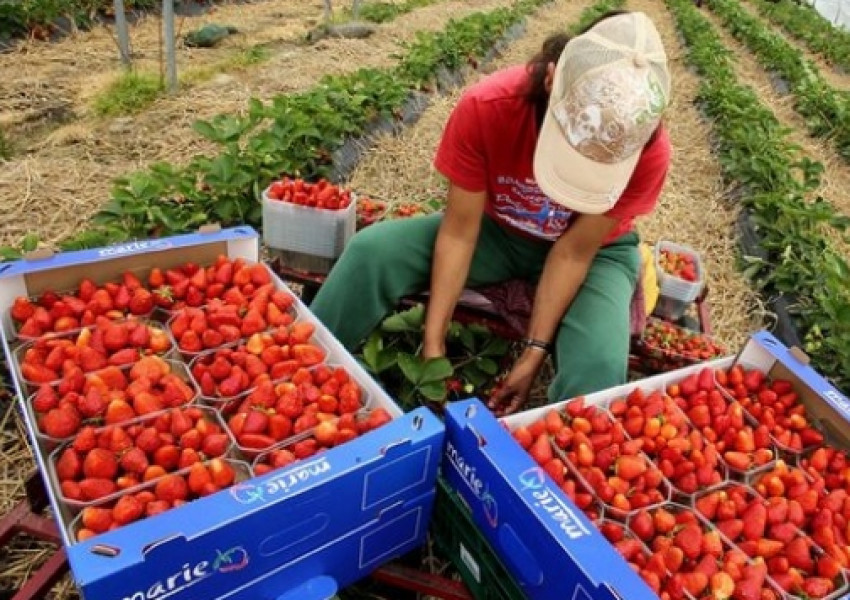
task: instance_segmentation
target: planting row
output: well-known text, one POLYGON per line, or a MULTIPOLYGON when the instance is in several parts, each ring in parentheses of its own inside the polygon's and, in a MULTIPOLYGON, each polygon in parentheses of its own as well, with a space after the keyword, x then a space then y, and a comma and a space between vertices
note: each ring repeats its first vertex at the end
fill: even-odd
POLYGON ((290 290, 278 288, 266 265, 221 256, 210 264, 187 263, 170 269, 153 268, 139 275, 125 271, 117 280, 99 284, 85 278, 75 289, 17 298, 4 319, 15 345, 12 364, 26 394, 25 409, 70 538, 79 541, 169 509, 349 441, 392 420, 388 408, 369 396, 341 360, 316 339, 316 326, 300 308, 290 290), (132 302, 145 291, 145 304, 132 302))
POLYGON ((95 219, 92 229, 79 234, 62 245, 65 249, 98 246, 131 238, 149 238, 154 231, 161 235, 184 232, 206 222, 260 225, 261 209, 259 194, 271 181, 285 174, 296 174, 312 180, 331 174, 331 156, 348 138, 362 135, 378 118, 397 118, 412 91, 430 86, 441 70, 455 70, 481 58, 510 28, 546 0, 519 0, 509 7, 450 21, 443 32, 422 35, 405 50, 397 67, 386 69, 361 69, 346 75, 323 77, 319 85, 303 93, 278 96, 266 102, 253 98, 243 115, 224 115, 194 124, 197 132, 219 146, 217 155, 198 157, 184 167, 163 163, 116 180, 111 199, 95 219))
POLYGON ((513 426, 512 436, 595 524, 661 598, 831 598, 848 589, 848 529, 850 514, 850 483, 846 452, 825 444, 823 434, 812 425, 792 383, 739 363, 726 368, 706 367, 661 389, 647 390, 638 387, 603 402, 590 404, 580 397, 549 410, 533 421, 513 426))
POLYGON ((805 195, 817 186, 823 167, 800 155, 798 148, 787 139, 787 132, 751 89, 737 82, 732 57, 706 19, 692 4, 683 0, 669 0, 668 4, 688 47, 688 60, 702 76, 699 99, 706 113, 711 119, 718 151, 726 180, 736 186, 738 195, 758 229, 759 247, 755 252, 748 252, 746 272, 755 286, 768 298, 784 297, 794 304, 794 323, 808 352, 826 375, 840 386, 847 384, 846 374, 850 372, 850 301, 846 286, 848 267, 822 233, 825 226, 843 227, 843 221, 824 200, 806 202, 805 195))
POLYGON ((779 25, 788 33, 795 38, 804 42, 810 51, 820 55, 836 67, 846 72, 850 70, 850 33, 842 28, 834 26, 812 6, 805 4, 777 2, 771 2, 764 0, 753 0, 760 14, 775 24, 779 25))
POLYGON ((835 89, 821 76, 816 65, 804 57, 795 46, 787 42, 759 19, 753 16, 735 0, 711 0, 708 4, 718 15, 730 32, 753 52, 766 69, 779 75, 787 81, 795 97, 795 109, 803 116, 811 134, 833 142, 844 159, 850 162, 850 114, 846 95, 835 89))

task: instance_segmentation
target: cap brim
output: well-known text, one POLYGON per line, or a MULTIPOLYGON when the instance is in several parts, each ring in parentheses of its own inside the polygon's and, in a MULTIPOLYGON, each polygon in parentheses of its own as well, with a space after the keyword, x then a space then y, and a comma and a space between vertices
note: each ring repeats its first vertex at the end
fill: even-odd
POLYGON ((551 200, 571 210, 586 214, 602 214, 613 208, 629 181, 640 157, 640 152, 619 163, 605 164, 591 160, 581 154, 568 143, 559 125, 551 113, 547 111, 535 150, 534 163, 534 176, 539 187, 551 200))

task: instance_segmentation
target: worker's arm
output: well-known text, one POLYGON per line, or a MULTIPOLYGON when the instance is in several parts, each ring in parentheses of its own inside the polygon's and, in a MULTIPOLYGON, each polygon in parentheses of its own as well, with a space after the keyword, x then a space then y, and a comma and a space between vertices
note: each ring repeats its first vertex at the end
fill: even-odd
MULTIPOLYGON (((601 245, 617 224, 618 220, 602 215, 581 215, 553 245, 548 254, 536 291, 527 337, 548 344, 553 343, 563 317, 577 294, 601 245)), ((526 400, 532 384, 547 356, 545 351, 533 346, 527 346, 518 358, 501 388, 494 396, 491 402, 491 408, 506 413, 515 412, 526 400)))
POLYGON ((447 204, 444 216, 438 231, 433 254, 430 293, 425 325, 422 355, 428 359, 445 355, 445 341, 449 324, 457 302, 464 288, 477 242, 487 198, 486 191, 472 192, 450 183, 447 196, 447 204))

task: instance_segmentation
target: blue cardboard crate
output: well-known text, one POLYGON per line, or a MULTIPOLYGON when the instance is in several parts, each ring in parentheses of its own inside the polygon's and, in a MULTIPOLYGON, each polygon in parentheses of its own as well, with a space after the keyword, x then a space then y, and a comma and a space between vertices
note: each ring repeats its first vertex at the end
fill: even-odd
MULTIPOLYGON (((541 407, 497 420, 477 398, 449 405, 446 412, 446 448, 442 473, 448 483, 469 505, 476 523, 529 598, 544 600, 575 598, 598 600, 647 600, 658 598, 591 523, 511 436, 510 431, 522 425, 528 425, 566 402, 541 407)), ((655 376, 585 396, 585 404, 593 404, 624 396, 636 387, 649 391, 658 390, 706 367, 727 368, 737 363, 762 370, 770 376, 791 380, 807 411, 809 418, 842 447, 850 447, 850 400, 808 364, 808 358, 797 349, 787 348, 768 331, 754 333, 738 354, 655 376)))
POLYGON ((608 541, 519 445, 479 399, 471 399, 451 404, 446 411, 446 447, 442 473, 448 483, 469 505, 474 520, 528 598, 544 600, 562 600, 566 598, 581 600, 657 600, 657 596, 626 563, 608 541))
MULTIPOLYGON (((48 496, 59 521, 73 575, 84 597, 90 600, 206 600, 325 599, 394 558, 424 543, 433 503, 436 478, 445 432, 443 423, 424 407, 405 414, 300 301, 295 301, 299 317, 315 323, 317 341, 328 350, 328 363, 344 366, 368 394, 371 407, 384 407, 394 420, 343 445, 207 497, 76 544, 66 530, 71 520, 47 479, 48 496)), ((30 256, 18 262, 0 264, 0 310, 2 314, 2 342, 11 368, 14 361, 15 336, 8 310, 16 296, 34 296, 48 289, 60 291, 73 289, 84 276, 102 282, 116 279, 129 270, 144 278, 154 265, 163 269, 190 261, 210 265, 220 254, 256 262, 259 256, 258 234, 251 227, 235 227, 82 251, 30 256)), ((27 412, 21 411, 40 471, 46 475, 48 455, 27 412)), ((19 398, 25 398, 25 387, 11 369, 19 398)), ((286 285, 272 273, 279 288, 286 285)))

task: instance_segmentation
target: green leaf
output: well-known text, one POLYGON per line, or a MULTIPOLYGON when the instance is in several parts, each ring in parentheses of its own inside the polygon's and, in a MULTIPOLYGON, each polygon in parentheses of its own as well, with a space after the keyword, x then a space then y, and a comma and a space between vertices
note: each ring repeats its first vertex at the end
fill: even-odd
POLYGON ((420 331, 424 322, 424 305, 418 305, 408 310, 396 313, 388 317, 382 322, 381 327, 383 331, 392 333, 415 332, 420 331))
POLYGON ((419 383, 421 379, 423 370, 423 365, 420 359, 412 354, 404 353, 399 353, 397 359, 398 365, 406 379, 412 383, 415 384, 419 383))
POLYGON ((433 382, 425 383, 417 387, 419 393, 430 401, 444 401, 447 397, 447 391, 444 383, 435 381, 433 382))
POLYGON ((37 249, 39 239, 37 235, 33 233, 28 233, 23 239, 21 243, 21 248, 23 252, 31 252, 37 249))
POLYGON ((192 128, 201 136, 212 141, 219 141, 219 134, 215 127, 207 121, 197 120, 192 123, 192 128))
POLYGON ((478 358, 475 362, 475 366, 483 372, 487 374, 492 376, 497 374, 499 370, 499 366, 497 362, 491 359, 487 358, 478 358))
POLYGON ((382 348, 383 342, 379 332, 374 332, 367 340, 362 349, 362 356, 364 361, 368 366, 370 371, 374 373, 378 373, 378 357, 382 348))
POLYGON ((434 358, 426 360, 422 369, 421 376, 417 383, 424 384, 439 381, 443 381, 452 376, 454 370, 450 361, 445 358, 434 358))
POLYGON ((464 348, 469 352, 473 352, 476 346, 474 334, 467 328, 462 328, 459 334, 459 338, 464 348))

